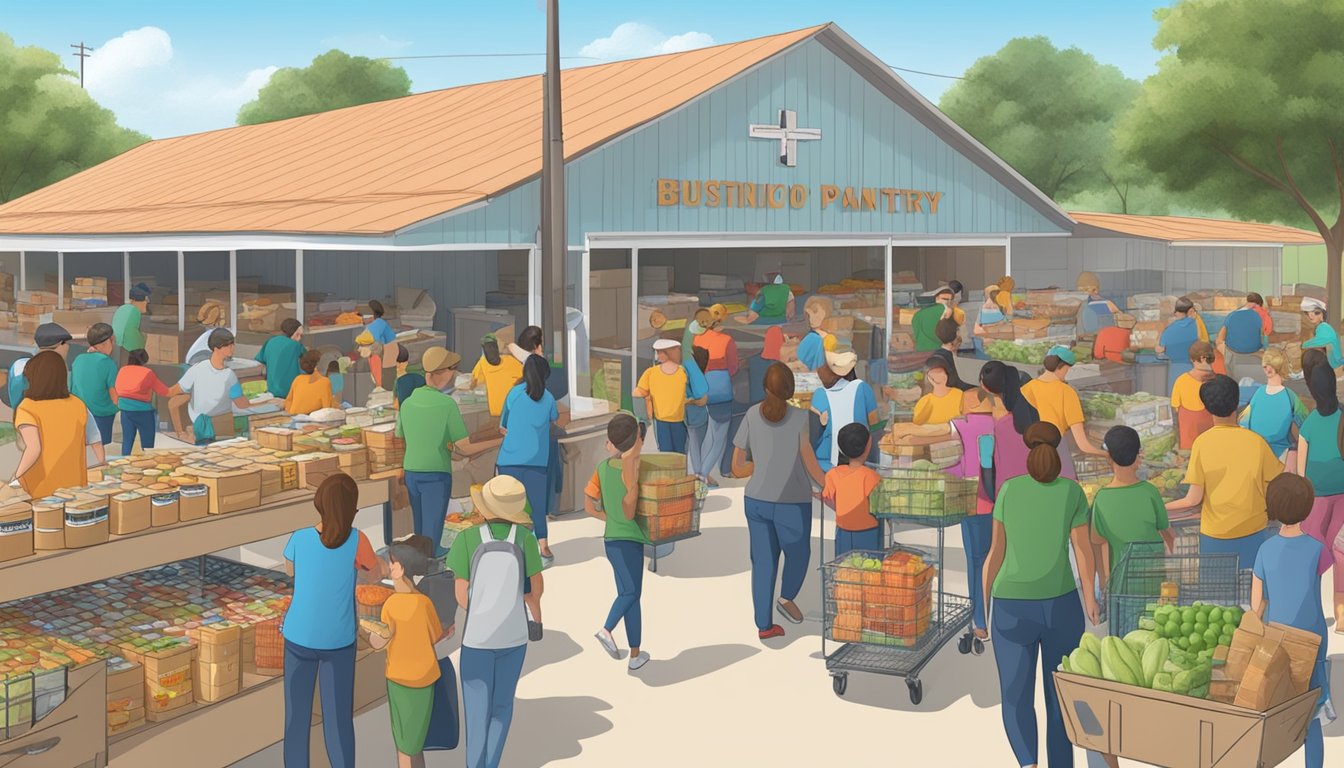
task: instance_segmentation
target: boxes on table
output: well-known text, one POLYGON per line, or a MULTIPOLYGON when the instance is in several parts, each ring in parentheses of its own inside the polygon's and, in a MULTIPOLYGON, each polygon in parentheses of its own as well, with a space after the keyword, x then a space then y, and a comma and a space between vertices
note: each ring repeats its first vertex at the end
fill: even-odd
POLYGON ((179 486, 179 521, 185 522, 205 518, 209 513, 209 491, 208 486, 198 483, 179 486))
POLYGON ((125 659, 141 664, 144 672, 143 678, 145 709, 145 719, 151 722, 161 722, 181 715, 194 701, 192 677, 195 648, 187 642, 158 641, 141 645, 123 642, 118 649, 125 659))
POLYGON ((264 448, 282 451, 293 451, 293 442, 295 437, 302 433, 297 430, 276 426, 267 426, 255 431, 255 438, 258 444, 264 448))
POLYGON ((209 470, 205 469, 196 470, 198 479, 207 488, 209 503, 208 513, 212 515, 225 514, 255 507, 260 504, 261 490, 261 471, 250 464, 248 468, 209 470))
POLYGON ((109 536, 109 509, 108 500, 103 497, 82 495, 65 504, 65 548, 80 548, 106 543, 109 536))
POLYGON ((340 465, 336 455, 328 453, 309 453, 292 457, 297 467, 299 487, 315 489, 328 477, 340 471, 340 465))
POLYGON ((131 490, 111 497, 109 510, 110 532, 117 535, 124 535, 144 530, 151 526, 151 501, 149 496, 131 490))
POLYGON ((176 490, 162 490, 158 492, 151 492, 150 500, 151 504, 151 526, 156 527, 174 525, 180 521, 180 492, 176 490))
POLYGON ((34 517, 31 502, 20 500, 5 502, 0 508, 0 562, 28 556, 34 554, 34 517))
POLYGON ((356 480, 364 480, 368 478, 369 472, 369 452, 365 446, 359 445, 353 447, 339 448, 334 452, 338 463, 339 470, 356 480))
POLYGON ((234 624, 221 623, 198 628, 190 634, 197 643, 196 655, 192 675, 193 693, 196 700, 207 703, 221 701, 238 693, 241 682, 241 626, 234 624))
POLYGON ((65 499, 52 496, 32 501, 34 549, 40 551, 65 549, 65 523, 64 519, 65 499))
POLYGON ((145 702, 145 678, 142 664, 120 657, 114 657, 107 660, 107 734, 112 735, 134 729, 144 725, 146 717, 145 702))

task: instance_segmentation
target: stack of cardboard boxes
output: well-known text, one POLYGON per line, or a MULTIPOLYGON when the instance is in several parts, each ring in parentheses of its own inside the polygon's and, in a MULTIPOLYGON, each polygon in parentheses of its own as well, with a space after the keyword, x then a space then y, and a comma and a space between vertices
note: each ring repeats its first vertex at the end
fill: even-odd
POLYGON ((143 725, 146 717, 145 702, 145 679, 142 666, 138 663, 116 656, 107 661, 107 708, 108 736, 137 728, 143 725))
POLYGON ((76 277, 70 288, 71 303, 69 308, 74 309, 100 308, 108 306, 108 280, 104 277, 76 277))
POLYGON ((395 435, 395 424, 383 424, 362 429, 362 440, 369 450, 369 467, 372 474, 402 467, 405 451, 405 441, 395 435))
POLYGON ((194 703, 193 686, 193 663, 195 650, 192 645, 184 642, 171 645, 160 650, 147 650, 128 643, 120 646, 120 652, 125 659, 140 664, 143 670, 145 720, 149 722, 162 722, 180 716, 194 703))
POLYGON ((208 703, 218 702, 237 694, 241 686, 241 627, 235 624, 221 623, 199 628, 191 633, 197 644, 192 678, 194 696, 197 701, 208 703))
POLYGON ((17 313, 17 329, 21 335, 32 335, 40 324, 48 322, 51 314, 55 311, 57 303, 57 297, 55 293, 43 291, 30 290, 18 292, 17 313))

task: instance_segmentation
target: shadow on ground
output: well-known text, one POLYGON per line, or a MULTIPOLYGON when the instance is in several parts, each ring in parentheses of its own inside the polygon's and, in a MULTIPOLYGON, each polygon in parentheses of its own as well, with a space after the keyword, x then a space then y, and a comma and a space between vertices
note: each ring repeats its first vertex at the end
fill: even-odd
POLYGON ((720 671, 760 653, 760 649, 740 644, 722 644, 684 650, 670 659, 650 661, 644 669, 633 676, 650 687, 665 687, 682 683, 720 671))
POLYGON ((577 656, 581 653, 582 648, 574 639, 564 632, 546 629, 542 641, 529 643, 524 664, 523 675, 525 676, 543 667, 558 663, 577 656))
POLYGON ((577 696, 517 700, 513 725, 501 764, 514 768, 539 768, 556 761, 577 757, 582 753, 582 742, 610 731, 614 724, 599 713, 611 710, 613 705, 596 697, 577 696))

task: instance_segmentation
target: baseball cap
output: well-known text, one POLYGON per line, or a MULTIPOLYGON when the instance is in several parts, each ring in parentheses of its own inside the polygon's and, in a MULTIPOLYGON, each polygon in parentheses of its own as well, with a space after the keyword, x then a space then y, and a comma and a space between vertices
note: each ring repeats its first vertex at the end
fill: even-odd
POLYGON ((1302 299, 1301 304, 1301 312, 1309 312, 1318 311, 1323 312, 1327 310, 1326 304, 1318 299, 1307 297, 1302 299))
POLYGON ((55 323, 44 323, 37 328, 34 335, 35 344, 41 349, 47 349, 55 347, 62 343, 71 341, 73 337, 64 327, 55 323))
POLYGON ((1075 354, 1070 348, 1060 345, 1054 345, 1048 351, 1046 356, 1053 356, 1057 357, 1066 364, 1071 366, 1076 365, 1077 359, 1075 354))
POLYGON ((426 350, 422 358, 422 366, 426 374, 456 367, 461 361, 460 355, 443 347, 432 347, 426 350))
POLYGON ((828 367, 838 376, 846 376, 853 371, 857 363, 857 354, 851 350, 847 350, 839 352, 827 352, 825 356, 828 367))
POLYGON ((679 348, 682 345, 677 341, 672 339, 660 338, 653 343, 653 350, 660 351, 679 348))
POLYGON ((86 338, 87 342, 90 347, 95 346, 104 342, 111 338, 114 334, 113 328, 108 324, 99 322, 90 326, 86 334, 86 338))
POLYGON ((132 287, 129 292, 129 298, 133 301, 143 301, 148 300, 151 290, 145 283, 141 282, 132 287))

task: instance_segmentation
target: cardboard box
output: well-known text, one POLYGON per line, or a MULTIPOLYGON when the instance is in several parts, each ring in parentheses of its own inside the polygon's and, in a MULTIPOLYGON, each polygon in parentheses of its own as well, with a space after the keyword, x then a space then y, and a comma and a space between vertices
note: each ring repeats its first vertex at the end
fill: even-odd
POLYGON ((1081 748, 1152 765, 1209 768, 1255 768, 1278 765, 1295 752, 1304 741, 1306 726, 1316 707, 1319 693, 1305 693, 1262 713, 1227 704, 1156 691, 1059 671, 1053 673, 1066 730, 1071 742, 1081 748))
POLYGON ((632 294, 628 285, 623 288, 591 288, 589 294, 591 305, 588 313, 589 325, 594 340, 602 340, 607 344, 594 344, 594 346, 605 346, 612 342, 621 347, 630 344, 630 329, 633 318, 632 294))
POLYGON ((328 477, 340 471, 340 465, 336 455, 328 453, 310 453, 293 457, 298 469, 298 479, 300 487, 315 489, 328 477))
POLYGON ((64 542, 66 548, 81 548, 106 543, 109 538, 109 507, 106 499, 97 497, 85 497, 69 503, 65 506, 65 521, 64 542))
POLYGON ((119 536, 145 530, 151 526, 151 502, 149 496, 136 492, 127 492, 115 495, 110 499, 109 514, 110 532, 119 536))
POLYGON ((209 510, 209 498, 208 487, 203 484, 191 484, 179 487, 179 521, 184 522, 205 518, 208 514, 209 510))
POLYGON ((632 284, 631 269, 621 269, 595 270, 589 273, 590 289, 625 289, 628 296, 632 284))
POLYGON ((242 626, 238 624, 219 622, 194 629, 189 632, 189 636, 197 642, 197 660, 213 662, 221 659, 208 657, 204 651, 205 647, 220 648, 227 648, 236 646, 241 642, 242 632, 242 626))
POLYGON ((162 527, 177 524, 180 519, 180 493, 175 491, 156 493, 150 497, 151 507, 151 527, 162 527))
POLYGON ((34 521, 31 503, 21 502, 0 508, 0 562, 28 556, 34 554, 34 521))
POLYGON ((193 695, 196 700, 205 703, 215 703, 229 698, 237 694, 240 689, 240 681, 219 685, 211 685, 197 681, 193 685, 193 695))
POLYGON ((197 470, 197 476, 201 484, 207 486, 209 502, 209 514, 214 515, 230 513, 258 506, 261 498, 261 471, 254 466, 245 469, 197 470))
POLYGON ((361 436, 365 445, 371 448, 381 448, 385 449, 394 448, 399 446, 404 449, 404 440, 395 436, 395 423, 388 423, 365 428, 361 432, 361 436))
POLYGON ((1264 711, 1291 699, 1295 694, 1288 654, 1281 644, 1271 641, 1263 641, 1255 650, 1243 674, 1234 703, 1236 706, 1260 711, 1264 711))
POLYGON ((236 656, 232 660, 217 662, 207 662, 197 661, 193 671, 193 682, 198 686, 222 686, 239 683, 240 679, 240 662, 236 656))
POLYGON ((1247 613, 1233 636, 1233 641, 1228 653, 1226 672, 1232 679, 1243 680, 1255 658, 1255 651, 1264 646, 1281 647, 1288 658, 1294 693, 1301 693, 1307 690, 1312 672, 1317 659, 1321 637, 1315 634, 1278 623, 1265 624, 1257 615, 1247 613))

